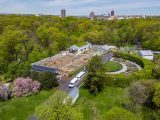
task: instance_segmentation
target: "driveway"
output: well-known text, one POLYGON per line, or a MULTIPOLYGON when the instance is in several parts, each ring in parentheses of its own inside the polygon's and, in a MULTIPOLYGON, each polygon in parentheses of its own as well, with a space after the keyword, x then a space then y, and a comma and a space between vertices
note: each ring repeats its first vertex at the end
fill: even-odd
MULTIPOLYGON (((70 78, 69 78, 65 80, 59 80, 58 83, 59 81, 59 85, 58 89, 64 91, 68 92, 67 93, 73 88, 69 88, 69 84, 70 82, 73 78, 74 77, 70 78)), ((75 87, 79 88, 83 83, 84 79, 84 77, 87 73, 87 71, 85 74, 81 79, 77 81, 75 87)))

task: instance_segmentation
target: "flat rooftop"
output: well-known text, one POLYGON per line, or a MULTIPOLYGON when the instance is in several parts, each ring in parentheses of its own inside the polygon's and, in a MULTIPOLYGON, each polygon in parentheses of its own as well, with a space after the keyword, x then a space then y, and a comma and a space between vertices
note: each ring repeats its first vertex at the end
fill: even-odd
POLYGON ((78 69, 88 63, 88 61, 92 58, 92 54, 90 53, 85 53, 76 55, 68 52, 66 51, 67 52, 63 52, 52 57, 47 58, 35 63, 32 64, 35 65, 43 66, 51 68, 56 68, 59 72, 60 75, 67 74, 68 74, 78 69))

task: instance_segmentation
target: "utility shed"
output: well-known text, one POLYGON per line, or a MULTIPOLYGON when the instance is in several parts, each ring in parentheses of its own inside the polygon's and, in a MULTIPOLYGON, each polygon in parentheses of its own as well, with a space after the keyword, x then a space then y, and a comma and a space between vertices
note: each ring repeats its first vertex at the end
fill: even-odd
POLYGON ((76 102, 79 97, 79 89, 76 87, 74 87, 68 94, 68 96, 72 98, 72 105, 76 102))
POLYGON ((140 50, 140 55, 144 58, 149 60, 153 60, 154 59, 154 55, 151 50, 140 50))

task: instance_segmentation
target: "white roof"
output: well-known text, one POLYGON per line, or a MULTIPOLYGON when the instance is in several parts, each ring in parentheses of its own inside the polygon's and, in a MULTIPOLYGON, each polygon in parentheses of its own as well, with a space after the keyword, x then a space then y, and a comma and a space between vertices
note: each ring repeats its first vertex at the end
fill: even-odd
POLYGON ((70 49, 75 50, 77 50, 79 48, 75 45, 74 45, 70 47, 70 49))
POLYGON ((101 47, 106 50, 112 49, 116 49, 118 47, 106 45, 104 45, 102 46, 101 47))
POLYGON ((70 83, 74 84, 78 79, 79 78, 73 78, 70 83))
POLYGON ((146 56, 153 56, 153 54, 151 50, 140 50, 141 55, 146 56))
POLYGON ((83 76, 85 72, 83 71, 79 73, 76 77, 78 78, 82 76, 82 74, 83 76))

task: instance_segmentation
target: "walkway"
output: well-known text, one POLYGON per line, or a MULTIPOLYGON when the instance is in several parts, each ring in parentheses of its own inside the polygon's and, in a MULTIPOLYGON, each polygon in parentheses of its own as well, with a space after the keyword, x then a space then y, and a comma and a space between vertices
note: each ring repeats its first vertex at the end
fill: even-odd
POLYGON ((118 63, 122 65, 122 69, 118 71, 112 72, 106 72, 106 74, 116 74, 125 73, 127 70, 127 66, 125 64, 117 62, 118 61, 110 60, 117 63, 118 63))
POLYGON ((126 74, 130 74, 134 72, 138 71, 142 69, 141 66, 133 62, 126 60, 125 60, 121 58, 112 58, 111 61, 116 62, 122 65, 122 69, 118 71, 112 72, 106 72, 106 74, 122 74, 120 73, 126 74))

